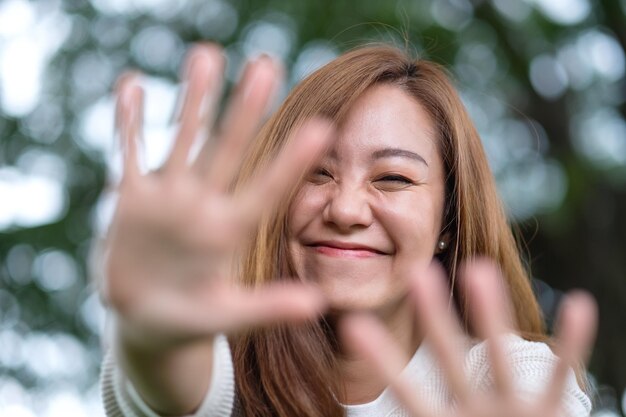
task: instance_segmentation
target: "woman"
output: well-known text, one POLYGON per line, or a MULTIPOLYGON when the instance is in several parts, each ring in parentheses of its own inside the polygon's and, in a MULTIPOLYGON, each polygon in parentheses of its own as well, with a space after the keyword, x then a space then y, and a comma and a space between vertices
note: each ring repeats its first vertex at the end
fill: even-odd
POLYGON ((224 60, 216 46, 201 46, 192 51, 185 67, 187 92, 181 113, 179 134, 164 167, 157 172, 142 176, 136 164, 142 97, 136 74, 125 75, 120 82, 117 118, 125 155, 119 202, 108 239, 106 297, 117 315, 115 353, 108 356, 103 372, 104 397, 108 415, 289 416, 419 416, 452 412, 461 415, 556 415, 562 411, 571 416, 589 415, 589 401, 568 369, 584 356, 594 329, 594 304, 584 295, 573 296, 563 314, 559 361, 541 340, 545 339, 541 316, 500 203, 479 138, 453 87, 440 67, 383 45, 350 51, 319 70, 298 85, 249 145, 276 86, 280 69, 265 56, 249 64, 216 132, 217 139, 205 142, 195 159, 189 156, 194 142, 214 118, 224 60), (464 341, 457 318, 472 337, 487 340, 482 343, 464 341), (447 304, 453 299, 458 315, 447 304))

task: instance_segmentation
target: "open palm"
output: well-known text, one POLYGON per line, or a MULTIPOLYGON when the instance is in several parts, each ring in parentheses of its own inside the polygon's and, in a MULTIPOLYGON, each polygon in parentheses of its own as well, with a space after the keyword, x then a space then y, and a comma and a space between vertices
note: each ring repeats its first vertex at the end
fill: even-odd
POLYGON ((567 384, 574 384, 571 369, 584 362, 590 352, 596 328, 596 306, 591 296, 582 292, 569 294, 560 311, 554 353, 559 357, 553 357, 554 369, 547 369, 545 374, 552 375, 542 382, 542 386, 524 387, 531 392, 520 392, 513 370, 517 366, 507 343, 512 339, 517 338, 509 301, 497 268, 490 261, 480 260, 467 265, 463 275, 465 295, 471 302, 472 327, 485 345, 488 357, 487 365, 490 370, 490 389, 481 386, 479 393, 465 371, 465 347, 472 344, 465 335, 454 311, 450 308, 445 276, 440 267, 435 266, 427 273, 412 277, 411 296, 415 301, 418 322, 425 333, 428 344, 440 366, 453 399, 453 405, 443 413, 430 409, 417 381, 409 382, 402 371, 408 359, 381 323, 373 317, 361 315, 347 316, 342 324, 342 339, 351 350, 369 361, 372 367, 386 382, 413 417, 427 417, 443 415, 447 417, 551 417, 564 416, 563 395, 567 384))
POLYGON ((309 317, 319 312, 323 303, 317 292, 306 286, 285 283, 258 290, 241 289, 233 283, 232 270, 234 254, 264 211, 275 206, 283 194, 322 151, 331 131, 326 121, 314 120, 303 124, 268 169, 258 174, 246 188, 235 194, 231 190, 245 151, 260 125, 280 78, 280 69, 270 58, 262 57, 248 64, 222 119, 215 129, 211 127, 221 92, 221 81, 224 63, 221 51, 216 46, 196 46, 190 53, 185 66, 186 93, 179 120, 180 126, 174 145, 163 167, 156 172, 142 173, 137 164, 138 142, 141 135, 143 96, 138 73, 129 73, 121 77, 118 83, 117 127, 124 152, 124 172, 119 188, 119 200, 107 240, 107 265, 105 296, 114 309, 136 328, 138 337, 152 343, 170 343, 196 337, 204 337, 279 320, 295 320, 309 317), (194 141, 206 139, 196 157, 192 156, 194 141), (214 139, 206 140, 212 131, 219 132, 214 139))

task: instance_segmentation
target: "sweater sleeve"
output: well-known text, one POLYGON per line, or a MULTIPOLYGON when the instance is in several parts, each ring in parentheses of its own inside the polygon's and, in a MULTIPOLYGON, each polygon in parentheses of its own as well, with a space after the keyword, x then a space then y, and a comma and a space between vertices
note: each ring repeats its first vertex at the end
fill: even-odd
MULTIPOLYGON (((527 341, 515 335, 509 335, 506 342, 506 349, 511 367, 511 373, 516 391, 524 401, 532 401, 542 396, 552 378, 553 371, 559 359, 545 343, 527 341)), ((574 373, 570 368, 563 395, 563 417, 589 417, 592 407, 591 400, 579 386, 574 373)), ((485 342, 478 344, 471 349, 468 356, 468 372, 475 384, 475 389, 480 391, 489 390, 493 387, 493 377, 487 350, 485 342)))
MULTIPOLYGON (((101 373, 101 387, 104 406, 107 417, 161 417, 146 404, 126 377, 116 361, 114 353, 111 348, 107 353, 104 360, 101 373)), ((235 393, 233 364, 230 349, 225 335, 218 335, 215 340, 213 367, 210 388, 198 410, 192 415, 185 417, 230 417, 232 413, 235 393)))

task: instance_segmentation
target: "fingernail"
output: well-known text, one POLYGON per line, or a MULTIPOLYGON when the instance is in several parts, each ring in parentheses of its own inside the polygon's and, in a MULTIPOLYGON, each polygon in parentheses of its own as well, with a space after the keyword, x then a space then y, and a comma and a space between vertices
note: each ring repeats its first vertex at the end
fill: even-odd
POLYGON ((182 71, 181 78, 186 79, 190 78, 193 69, 198 59, 201 55, 203 53, 201 49, 195 46, 190 52, 184 64, 184 70, 182 71))
POLYGON ((274 71, 275 67, 273 59, 267 55, 264 54, 249 62, 251 73, 248 80, 242 80, 247 83, 244 87, 245 89, 243 93, 243 101, 248 100, 253 90, 261 79, 266 76, 268 76, 274 71))

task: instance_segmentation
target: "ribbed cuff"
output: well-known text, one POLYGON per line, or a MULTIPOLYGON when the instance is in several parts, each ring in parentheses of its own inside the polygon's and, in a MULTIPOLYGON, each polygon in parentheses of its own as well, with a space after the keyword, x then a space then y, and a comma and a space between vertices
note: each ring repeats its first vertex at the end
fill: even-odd
MULTIPOLYGON (((107 417, 161 417, 150 408, 140 396, 117 364, 112 349, 105 356, 102 369, 101 380, 103 403, 107 417)), ((235 387, 234 386, 234 372, 231 354, 227 339, 224 335, 217 335, 214 341, 212 378, 210 386, 198 410, 195 413, 184 417, 230 417, 233 409, 235 387)))

